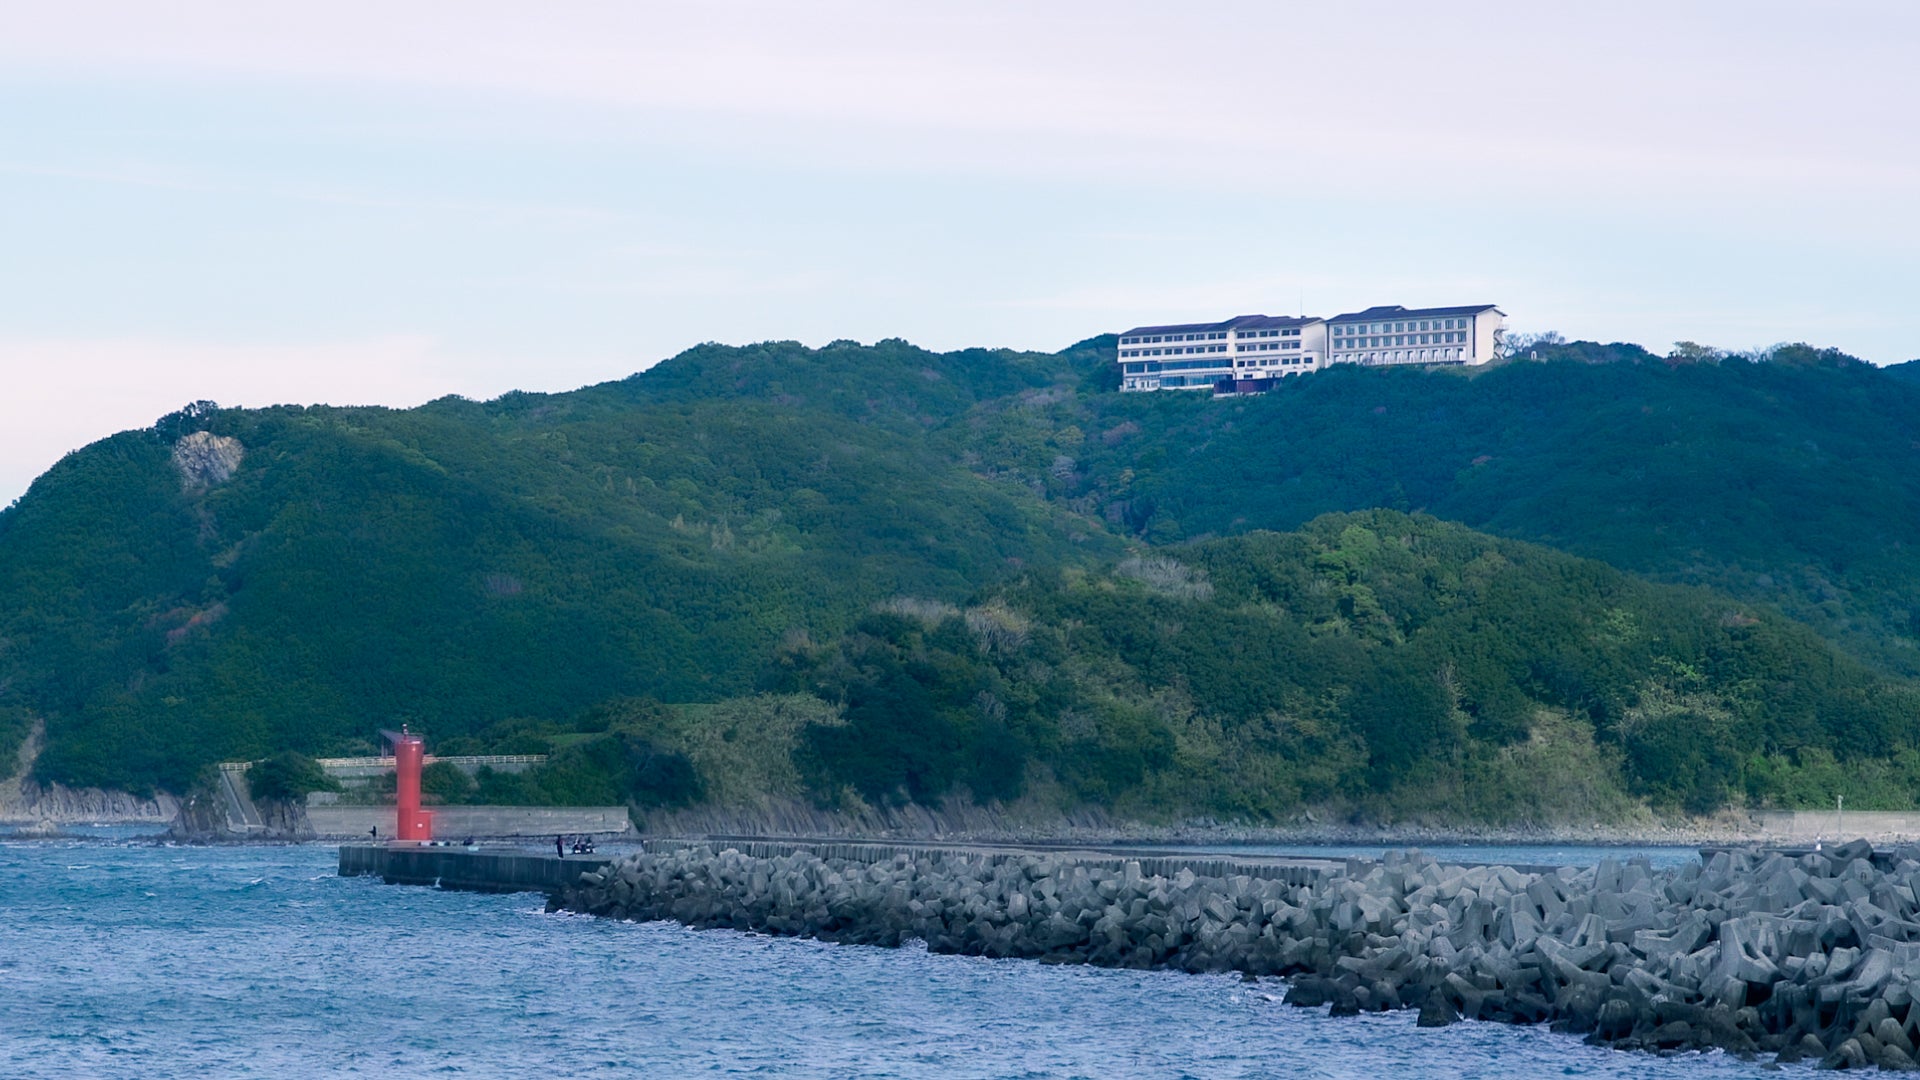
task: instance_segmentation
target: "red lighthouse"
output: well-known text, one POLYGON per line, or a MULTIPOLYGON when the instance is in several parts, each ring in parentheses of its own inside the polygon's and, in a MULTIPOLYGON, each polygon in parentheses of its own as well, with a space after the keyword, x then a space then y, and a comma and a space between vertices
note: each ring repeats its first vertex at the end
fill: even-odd
POLYGON ((421 807, 421 776, 424 754, 424 744, 421 737, 409 733, 404 723, 401 732, 383 731, 383 735, 393 743, 395 756, 397 819, 394 835, 401 841, 429 841, 432 835, 431 821, 433 813, 421 807))

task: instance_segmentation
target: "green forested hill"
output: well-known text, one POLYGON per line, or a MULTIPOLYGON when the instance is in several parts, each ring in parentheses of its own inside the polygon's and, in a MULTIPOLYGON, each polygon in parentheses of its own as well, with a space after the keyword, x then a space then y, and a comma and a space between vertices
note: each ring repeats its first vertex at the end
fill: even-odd
POLYGON ((1812 349, 1757 362, 1667 363, 1626 347, 1577 344, 1480 373, 1336 370, 1293 381, 1270 397, 1229 400, 1114 393, 1109 338, 1054 354, 924 352, 905 343, 700 347, 633 378, 565 394, 441 401, 416 409, 191 410, 68 456, 0 517, 0 744, 44 716, 43 779, 181 790, 209 760, 365 749, 375 729, 409 719, 449 749, 565 747, 553 773, 510 795, 558 801, 672 779, 674 798, 737 796, 757 784, 826 800, 1017 796, 1168 812, 1274 815, 1304 800, 1396 813, 1536 815, 1553 803, 1528 776, 1597 777, 1555 811, 1601 812, 1631 795, 1699 807, 1724 799, 1821 800, 1839 759, 1893 802, 1916 739, 1902 675, 1916 671, 1920 622, 1920 386, 1812 349), (1597 566, 1412 517, 1333 518, 1280 538, 1326 512, 1409 509, 1721 592, 1664 591, 1597 566), (170 457, 181 438, 202 430, 245 448, 232 478, 194 489, 170 457), (1351 528, 1375 536, 1381 561, 1333 571, 1351 528))
POLYGON ((965 611, 928 602, 885 604, 829 648, 787 650, 780 659, 782 688, 845 703, 845 724, 811 728, 801 751, 820 791, 849 790, 865 800, 934 800, 957 789, 1008 799, 1037 774, 1068 797, 1143 813, 1203 810, 1232 817, 1273 818, 1305 803, 1367 807, 1377 816, 1420 814, 1487 821, 1614 816, 1629 794, 1702 810, 1736 796, 1758 803, 1830 798, 1835 756, 1887 763, 1855 771, 1850 797, 1907 802, 1920 765, 1920 691, 1843 658, 1807 628, 1707 591, 1654 585, 1593 562, 1425 518, 1375 511, 1322 517, 1295 534, 1254 533, 1127 560, 1093 573, 1071 569, 1029 576, 965 611))
POLYGON ((1426 512, 1504 536, 1537 541, 1664 581, 1709 585, 1749 600, 1773 603, 1878 665, 1920 675, 1920 385, 1833 353, 1792 345, 1767 361, 1667 362, 1634 347, 1574 344, 1541 350, 1542 362, 1515 362, 1479 371, 1334 369, 1288 383, 1270 396, 1215 402, 1177 394, 1077 396, 1041 409, 996 401, 979 405, 955 440, 981 449, 987 467, 1045 488, 1061 503, 1104 515, 1117 529, 1156 543, 1261 529, 1290 529, 1322 513, 1378 506, 1426 512), (1046 441, 1050 433, 1071 428, 1088 436, 1067 462, 1046 441))
POLYGON ((558 396, 515 395, 484 405, 449 398, 415 410, 301 408, 217 412, 119 436, 64 459, 0 520, 0 633, 7 703, 49 719, 43 775, 73 782, 179 787, 201 763, 288 747, 312 753, 339 749, 402 717, 446 738, 513 717, 565 718, 606 697, 646 693, 670 700, 715 700, 749 690, 769 648, 787 632, 833 633, 869 602, 902 591, 956 599, 1021 569, 1118 550, 1111 537, 1026 494, 978 477, 929 446, 920 432, 975 399, 972 388, 1046 387, 1062 369, 1052 358, 977 352, 942 357, 887 343, 872 349, 771 345, 745 350, 699 350, 644 377, 558 396), (185 491, 168 449, 188 427, 238 439, 247 453, 233 479, 204 492, 185 491), (728 359, 752 366, 757 393, 740 393, 724 372, 728 359), (799 390, 801 401, 767 390, 769 371, 799 390), (838 370, 841 380, 822 391, 818 370, 838 370))

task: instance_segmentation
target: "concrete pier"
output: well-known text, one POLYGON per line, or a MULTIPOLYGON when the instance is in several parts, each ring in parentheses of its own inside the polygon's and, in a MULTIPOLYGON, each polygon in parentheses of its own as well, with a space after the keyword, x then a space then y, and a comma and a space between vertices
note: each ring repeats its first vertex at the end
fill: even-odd
POLYGON ((1056 844, 960 844, 931 841, 861 841, 710 837, 702 839, 649 839, 641 845, 653 854, 686 849, 735 850, 754 859, 771 859, 801 853, 820 858, 872 864, 890 862, 897 856, 959 855, 982 858, 991 866, 1039 854, 1086 868, 1119 871, 1127 861, 1138 863, 1143 873, 1171 877, 1183 870, 1205 877, 1230 877, 1236 875, 1297 886, 1314 884, 1330 874, 1371 866, 1371 861, 1293 856, 1190 854, 1173 849, 1099 847, 1056 844))
MULTIPOLYGON (((524 837, 590 834, 603 837, 631 833, 629 818, 625 807, 537 807, 456 805, 433 807, 435 836, 442 839, 524 837)), ((378 828, 382 837, 392 835, 396 822, 394 806, 358 806, 309 806, 305 814, 316 836, 327 838, 367 838, 370 828, 378 828)))
MULTIPOLYGON (((1094 848, 853 841, 759 840, 740 838, 725 841, 650 839, 640 845, 645 852, 661 853, 693 849, 734 849, 751 858, 770 859, 797 854, 867 864, 889 863, 898 856, 921 857, 931 854, 973 857, 995 866, 1039 855, 1094 870, 1117 871, 1132 861, 1147 874, 1171 877, 1183 871, 1206 877, 1240 876, 1292 886, 1311 886, 1331 876, 1352 873, 1373 865, 1365 861, 1276 856, 1189 855, 1169 850, 1113 850, 1094 848)), ((347 844, 338 849, 340 876, 379 876, 388 884, 436 885, 443 888, 491 892, 537 891, 554 893, 577 886, 582 873, 603 868, 613 860, 606 856, 569 855, 563 858, 531 851, 394 844, 347 844)))
POLYGON ((582 873, 601 870, 612 862, 610 857, 593 855, 554 856, 524 851, 411 845, 396 843, 343 845, 339 850, 338 873, 342 876, 378 876, 387 884, 424 885, 466 891, 493 892, 551 892, 576 886, 582 873))

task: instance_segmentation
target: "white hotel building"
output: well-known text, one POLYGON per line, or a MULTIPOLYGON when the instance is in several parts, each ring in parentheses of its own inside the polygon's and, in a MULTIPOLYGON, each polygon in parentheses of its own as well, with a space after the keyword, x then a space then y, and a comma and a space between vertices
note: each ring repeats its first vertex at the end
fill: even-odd
POLYGON ((1123 391, 1222 388, 1226 393, 1255 391, 1272 385, 1272 380, 1341 363, 1373 365, 1478 365, 1495 358, 1504 328, 1504 315, 1494 304, 1408 310, 1398 306, 1380 306, 1327 319, 1246 315, 1215 323, 1137 327, 1120 335, 1118 351, 1123 391))

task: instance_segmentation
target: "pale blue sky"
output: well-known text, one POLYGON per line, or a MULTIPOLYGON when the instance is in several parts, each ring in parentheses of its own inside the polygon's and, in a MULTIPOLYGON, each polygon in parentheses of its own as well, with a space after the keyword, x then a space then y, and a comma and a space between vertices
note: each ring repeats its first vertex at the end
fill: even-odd
POLYGON ((563 389, 626 375, 698 342, 902 337, 933 348, 1000 345, 1049 350, 1133 323, 1400 304, 1500 303, 1515 328, 1664 346, 1683 337, 1734 348, 1805 339, 1886 363, 1920 356, 1920 144, 1915 125, 1920 5, 1908 3, 1184 3, 574 3, 73 3, 0 11, 0 504, 66 451, 200 397, 253 406, 281 401, 412 404, 443 394, 563 389))

